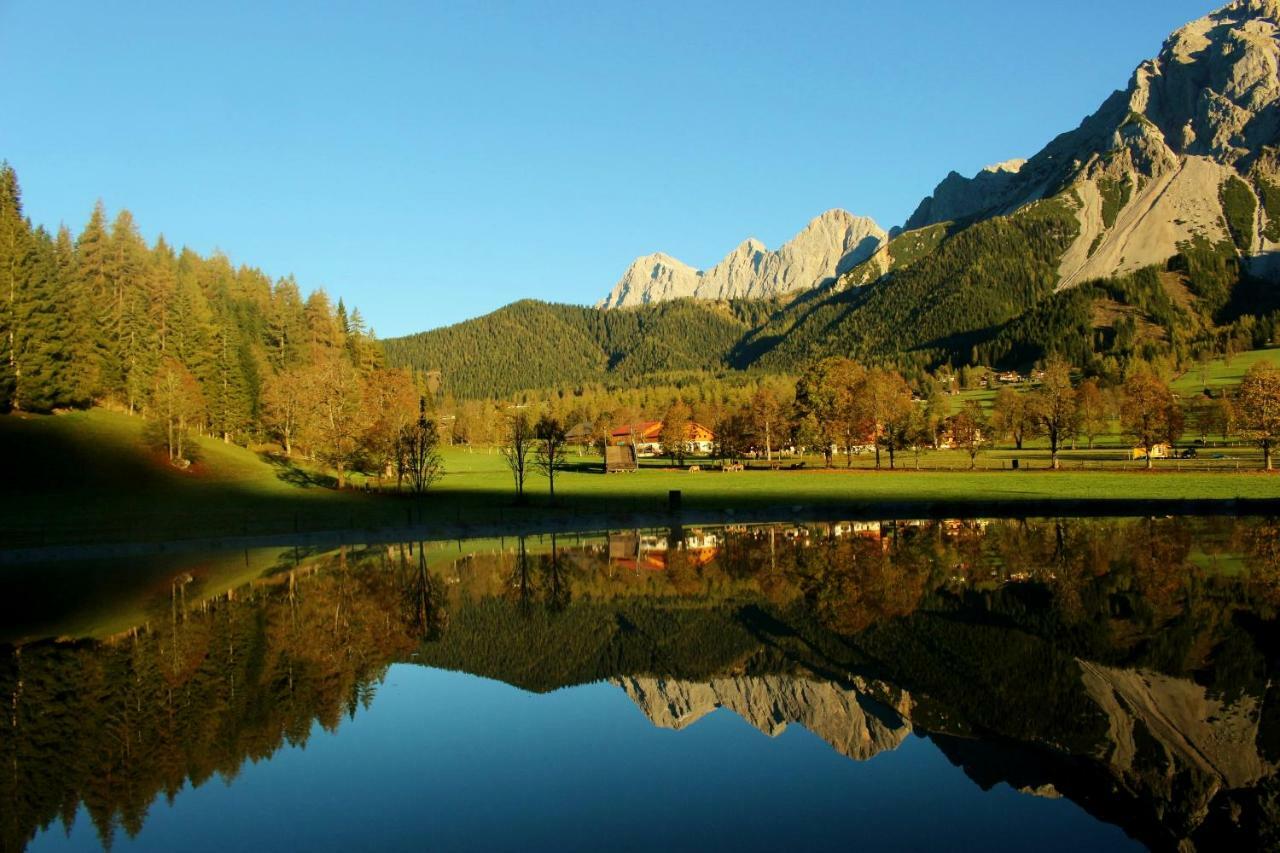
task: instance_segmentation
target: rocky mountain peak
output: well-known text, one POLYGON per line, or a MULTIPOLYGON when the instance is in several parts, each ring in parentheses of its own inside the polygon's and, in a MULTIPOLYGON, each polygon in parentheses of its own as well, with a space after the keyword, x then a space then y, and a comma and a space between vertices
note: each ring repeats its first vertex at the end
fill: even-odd
POLYGON ((648 255, 634 261, 608 295, 599 305, 604 308, 615 308, 687 297, 706 299, 765 298, 821 286, 834 280, 839 274, 869 258, 888 236, 873 220, 834 208, 814 218, 791 240, 773 252, 759 240, 749 237, 710 270, 700 271, 662 253, 648 255))

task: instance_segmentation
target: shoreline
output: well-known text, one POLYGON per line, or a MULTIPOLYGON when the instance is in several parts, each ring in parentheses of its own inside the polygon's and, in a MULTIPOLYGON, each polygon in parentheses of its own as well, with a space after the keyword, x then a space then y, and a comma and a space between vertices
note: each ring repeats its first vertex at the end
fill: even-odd
POLYGON ((624 529, 744 523, 759 524, 795 522, 938 520, 943 519, 1019 519, 1073 517, 1088 518, 1167 516, 1280 516, 1280 498, 1182 499, 1100 499, 1077 499, 853 502, 848 504, 802 504, 743 509, 733 508, 584 514, 547 508, 543 517, 495 522, 436 522, 368 528, 336 527, 328 530, 197 537, 160 541, 51 544, 0 549, 0 566, 150 556, 191 552, 298 546, 314 547, 418 541, 441 541, 570 533, 596 533, 624 529))

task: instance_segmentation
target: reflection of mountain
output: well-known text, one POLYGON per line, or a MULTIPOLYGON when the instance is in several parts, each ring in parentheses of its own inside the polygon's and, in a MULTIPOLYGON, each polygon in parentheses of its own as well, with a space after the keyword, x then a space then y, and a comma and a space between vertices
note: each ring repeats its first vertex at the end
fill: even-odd
POLYGON ((874 539, 831 525, 719 530, 709 561, 680 557, 695 551, 676 533, 657 537, 673 556, 665 572, 628 572, 599 540, 569 548, 497 547, 464 555, 460 548, 380 547, 318 555, 224 594, 183 603, 179 592, 144 624, 107 642, 40 642, 0 651, 0 768, 0 850, 21 849, 35 830, 84 804, 102 833, 139 831, 155 794, 202 782, 307 739, 316 722, 329 729, 370 702, 389 663, 403 661, 467 672, 541 692, 610 678, 658 725, 679 730, 715 708, 726 708, 769 735, 799 724, 850 758, 864 759, 898 746, 910 731, 930 739, 978 784, 1067 797, 1157 848, 1260 848, 1280 840, 1280 703, 1277 699, 1277 605, 1280 599, 1276 525, 1263 520, 1139 520, 882 524, 874 539))
POLYGON ((839 753, 855 760, 864 760, 897 747, 912 730, 901 714, 910 710, 910 697, 900 693, 899 707, 891 708, 856 690, 847 690, 828 682, 778 676, 720 678, 701 683, 645 677, 616 679, 612 682, 623 689, 655 726, 680 731, 718 708, 727 708, 770 737, 780 734, 790 724, 797 723, 832 746, 839 753))

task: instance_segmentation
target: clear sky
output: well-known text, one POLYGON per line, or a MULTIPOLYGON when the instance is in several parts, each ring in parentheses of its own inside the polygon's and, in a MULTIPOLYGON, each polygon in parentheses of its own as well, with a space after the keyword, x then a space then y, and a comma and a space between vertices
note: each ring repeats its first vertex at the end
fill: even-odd
POLYGON ((381 336, 397 335, 459 321, 523 297, 592 304, 603 296, 635 256, 662 249, 696 266, 710 266, 748 235, 776 248, 826 208, 840 207, 898 225, 952 168, 969 175, 988 163, 1028 155, 1094 110, 1171 31, 1217 4, 1184 0, 793 2, 221 2, 203 3, 0 0, 0 152, 20 173, 27 212, 37 223, 80 230, 95 200, 132 210, 144 233, 207 252, 217 248, 274 276, 294 272, 305 290, 321 286, 359 307, 381 336))

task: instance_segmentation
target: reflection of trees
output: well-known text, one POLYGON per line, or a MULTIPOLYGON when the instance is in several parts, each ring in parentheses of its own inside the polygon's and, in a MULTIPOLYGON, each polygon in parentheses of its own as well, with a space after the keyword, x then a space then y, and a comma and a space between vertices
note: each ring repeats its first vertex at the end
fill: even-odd
POLYGON ((417 572, 377 571, 351 563, 345 554, 185 609, 175 588, 175 604, 166 618, 105 643, 41 643, 4 651, 0 663, 0 687, 8 701, 0 750, 0 849, 21 849, 37 828, 60 816, 69 821, 83 802, 105 846, 118 827, 131 835, 139 831, 155 794, 175 795, 187 781, 198 786, 215 775, 233 779, 244 759, 264 759, 286 744, 305 744, 316 722, 334 730, 342 716, 369 702, 390 661, 406 658, 423 637, 443 628, 443 612, 424 564, 417 572), (388 619, 386 615, 404 611, 406 601, 414 603, 410 619, 388 619))
POLYGON ((1238 537, 1243 553, 1244 562, 1249 571, 1250 586, 1259 596, 1273 607, 1280 607, 1280 519, 1259 519, 1243 522, 1240 527, 1238 537))
POLYGON ((544 584, 547 609, 552 612, 562 612, 569 604, 572 597, 569 582, 562 567, 561 556, 557 541, 556 535, 552 533, 550 552, 540 557, 540 563, 542 572, 546 579, 544 584))
POLYGON ((834 631, 854 635, 875 624, 908 614, 917 608, 933 576, 933 561, 927 556, 932 547, 923 537, 911 536, 830 538, 794 552, 793 576, 818 618, 834 631))
POLYGON ((416 568, 409 570, 405 547, 399 547, 400 569, 402 574, 401 587, 403 591, 401 597, 402 611, 407 633, 420 641, 437 640, 448 624, 447 612, 443 605, 443 597, 427 568, 425 543, 419 542, 416 549, 417 553, 416 568))
POLYGON ((665 570, 609 571, 608 547, 589 542, 573 548, 520 538, 517 548, 461 557, 447 584, 428 567, 439 556, 422 543, 378 549, 342 550, 200 604, 187 603, 188 585, 175 581, 168 608, 148 625, 104 643, 42 643, 3 652, 0 681, 6 706, 0 744, 0 843, 2 849, 21 848, 36 828, 85 805, 106 843, 116 827, 136 833, 155 794, 236 774, 245 758, 266 758, 284 745, 305 743, 317 722, 330 730, 371 700, 388 664, 418 651, 422 661, 506 679, 539 690, 608 677, 647 674, 697 679, 729 672, 846 672, 877 664, 897 686, 935 698, 967 738, 981 731, 1032 741, 1051 736, 1083 756, 1099 745, 1106 729, 1080 692, 1079 658, 1119 669, 1150 669, 1191 679, 1222 697, 1264 696, 1272 678, 1275 609, 1280 603, 1280 528, 1275 521, 1205 522, 1184 519, 902 523, 757 527, 719 531, 714 559, 678 546, 667 548, 665 570))

